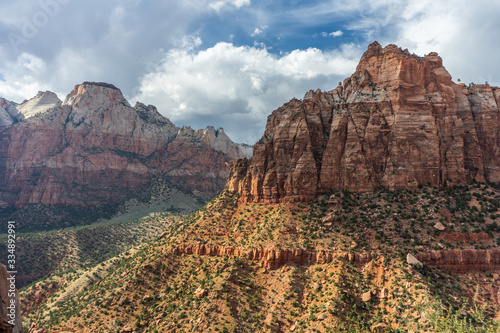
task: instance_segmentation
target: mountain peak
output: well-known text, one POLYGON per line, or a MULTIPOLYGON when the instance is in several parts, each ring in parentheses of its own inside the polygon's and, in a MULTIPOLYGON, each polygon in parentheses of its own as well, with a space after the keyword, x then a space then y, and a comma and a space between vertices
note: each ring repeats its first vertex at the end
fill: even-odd
POLYGON ((424 184, 440 187, 452 185, 462 185, 475 181, 500 182, 500 159, 499 142, 500 88, 484 86, 465 87, 455 84, 442 64, 442 60, 435 51, 421 58, 393 44, 383 47, 374 41, 362 57, 355 73, 344 81, 343 85, 329 92, 309 91, 302 101, 294 100, 277 109, 269 116, 264 136, 255 146, 253 161, 239 161, 233 165, 227 188, 231 191, 240 193, 243 200, 260 202, 305 201, 332 190, 363 192, 382 187, 390 189, 414 189, 424 184))
POLYGON ((25 118, 28 118, 44 112, 51 108, 61 105, 61 101, 56 94, 50 91, 39 91, 36 96, 30 99, 25 101, 17 106, 18 111, 23 114, 25 118))
POLYGON ((146 105, 140 102, 136 102, 134 108, 138 114, 141 119, 149 123, 155 123, 159 125, 167 125, 172 128, 176 126, 168 119, 160 114, 155 106, 151 105, 146 105))
POLYGON ((73 90, 66 98, 62 105, 66 105, 71 106, 76 109, 85 109, 90 110, 107 109, 119 103, 123 103, 129 106, 128 102, 125 99, 121 91, 117 88, 114 85, 100 82, 86 82, 75 86, 73 90))
POLYGON ((370 58, 379 58, 380 61, 387 61, 388 58, 395 58, 400 61, 403 59, 413 59, 420 62, 424 61, 435 62, 439 63, 439 66, 442 66, 442 60, 440 56, 436 52, 432 52, 427 55, 423 57, 410 53, 407 49, 403 49, 398 46, 394 44, 390 44, 384 47, 383 47, 376 41, 369 45, 367 49, 361 58, 360 62, 357 69, 359 71, 368 62, 375 60, 370 58))
POLYGON ((388 89, 398 89, 398 87, 411 85, 416 86, 427 87, 430 83, 451 84, 451 76, 443 66, 442 58, 436 52, 432 52, 423 57, 410 53, 406 48, 404 50, 396 45, 390 44, 383 48, 379 43, 375 42, 368 46, 367 51, 363 54, 354 74, 344 82, 344 87, 348 85, 367 88, 368 84, 386 85, 388 89))

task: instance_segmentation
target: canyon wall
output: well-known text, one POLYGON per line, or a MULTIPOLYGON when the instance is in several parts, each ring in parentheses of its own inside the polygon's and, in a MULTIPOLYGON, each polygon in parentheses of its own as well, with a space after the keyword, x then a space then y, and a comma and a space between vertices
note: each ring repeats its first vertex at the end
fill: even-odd
POLYGON ((0 129, 0 203, 4 206, 23 207, 30 204, 75 206, 84 207, 120 202, 135 194, 151 181, 160 176, 172 185, 186 192, 207 197, 214 196, 224 188, 229 172, 229 161, 249 155, 229 139, 222 129, 207 128, 202 130, 194 130, 188 127, 179 128, 159 113, 154 106, 138 103, 133 107, 126 101, 119 89, 110 84, 86 82, 75 87, 61 104, 51 92, 40 93, 35 98, 20 105, 30 110, 31 117, 0 129), (40 112, 42 105, 57 104, 48 111, 40 112))
POLYGON ((484 85, 471 85, 455 84, 436 53, 418 57, 393 45, 383 48, 375 41, 363 55, 355 73, 329 92, 309 91, 302 100, 293 99, 273 112, 268 118, 264 136, 254 147, 253 159, 233 162, 227 189, 241 194, 242 200, 259 202, 300 201, 310 200, 319 194, 334 190, 369 191, 381 186, 389 189, 416 188, 420 183, 434 186, 459 185, 477 181, 500 182, 500 88, 484 85))

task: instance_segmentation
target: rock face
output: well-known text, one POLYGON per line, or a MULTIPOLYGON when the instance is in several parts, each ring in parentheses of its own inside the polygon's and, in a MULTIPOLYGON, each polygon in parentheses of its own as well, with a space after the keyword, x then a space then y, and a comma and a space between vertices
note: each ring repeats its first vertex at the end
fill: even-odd
MULTIPOLYGON (((317 250, 305 250, 300 248, 290 249, 263 248, 248 250, 240 248, 217 245, 199 244, 180 244, 173 250, 176 255, 218 256, 239 257, 262 262, 263 267, 270 269, 276 269, 288 263, 300 265, 311 264, 322 264, 336 260, 352 261, 357 264, 365 264, 371 261, 375 254, 373 253, 353 253, 333 251, 321 249, 317 250)), ((415 256, 409 254, 407 258, 408 265, 422 266, 422 263, 461 273, 479 271, 491 271, 500 270, 500 250, 480 250, 471 249, 467 250, 446 250, 415 253, 415 256)))
POLYGON ((369 262, 372 257, 370 253, 354 253, 338 252, 326 250, 305 250, 300 248, 292 249, 262 248, 258 249, 246 250, 241 248, 229 247, 217 245, 191 244, 181 244, 175 248, 174 253, 178 255, 184 254, 189 255, 191 254, 199 256, 206 255, 213 256, 243 257, 249 260, 260 261, 265 269, 276 269, 287 263, 292 263, 300 265, 316 263, 321 264, 332 261, 336 259, 350 261, 361 264, 369 262))
POLYGON ((157 177, 161 176, 183 191, 212 197, 223 189, 229 173, 229 160, 245 157, 244 152, 226 136, 222 129, 216 130, 211 127, 204 130, 193 130, 187 127, 178 128, 166 118, 159 114, 155 107, 138 103, 133 107, 125 100, 120 90, 110 84, 87 82, 76 86, 61 105, 46 113, 32 117, 0 131, 0 201, 20 208, 28 204, 89 206, 122 201, 157 177))
POLYGON ((0 98, 0 127, 8 127, 21 120, 43 113, 52 108, 59 106, 61 102, 55 93, 49 91, 43 92, 40 91, 36 96, 19 104, 0 98))
POLYGON ((427 264, 456 272, 463 273, 474 271, 487 271, 500 270, 500 250, 496 249, 490 250, 480 250, 471 249, 467 250, 446 250, 426 252, 417 253, 416 256, 419 260, 427 264))
POLYGON ((416 266, 422 266, 422 263, 413 255, 409 253, 408 255, 407 253, 407 262, 409 265, 416 266))
POLYGON ((23 118, 28 118, 47 111, 60 105, 61 101, 55 93, 49 91, 43 92, 39 91, 37 95, 31 99, 23 102, 17 106, 17 110, 25 117, 23 118))
POLYGON ((22 327, 22 322, 20 304, 19 298, 17 290, 11 288, 11 283, 8 279, 10 276, 7 271, 6 266, 0 263, 0 332, 11 333, 20 333, 25 332, 22 327), (11 300, 15 300, 15 303, 10 310, 11 300), (8 295, 13 293, 15 295, 8 295))
POLYGON ((23 115, 19 113, 19 112, 16 107, 15 103, 2 98, 0 98, 0 128, 5 127, 11 126, 14 123, 18 121, 23 119, 23 115))
POLYGON ((418 57, 393 45, 383 48, 375 41, 363 55, 355 73, 335 89, 329 92, 309 91, 301 102, 295 98, 269 115, 264 137, 254 146, 254 156, 251 162, 243 159, 233 163, 227 189, 240 193, 244 201, 268 202, 309 200, 318 194, 334 190, 369 191, 377 187, 385 187, 389 189, 410 188, 429 183, 434 186, 469 183, 474 180, 500 182, 500 88, 484 85, 467 86, 454 84, 436 52, 423 57, 418 57))

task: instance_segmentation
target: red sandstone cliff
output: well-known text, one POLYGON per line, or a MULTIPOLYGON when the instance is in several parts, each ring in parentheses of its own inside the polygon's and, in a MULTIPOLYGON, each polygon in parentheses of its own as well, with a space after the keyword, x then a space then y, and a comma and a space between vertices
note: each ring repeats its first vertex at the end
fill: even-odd
POLYGON ((183 191, 213 196, 223 189, 229 173, 229 160, 245 157, 242 150, 225 135, 222 129, 216 130, 211 127, 204 130, 193 130, 187 127, 178 129, 166 118, 160 115, 155 107, 138 103, 133 107, 125 100, 120 90, 109 84, 87 82, 75 87, 62 104, 49 112, 26 119, 0 131, 0 202, 21 207, 29 204, 90 206, 108 203, 120 202, 160 175, 183 191))
POLYGON ((329 92, 309 91, 302 101, 294 99, 277 109, 269 116, 264 136, 254 147, 254 156, 251 161, 241 160, 233 163, 227 187, 230 191, 239 192, 246 201, 276 202, 283 200, 308 200, 320 193, 332 190, 368 191, 377 187, 396 188, 414 188, 420 184, 439 186, 450 184, 463 184, 474 181, 500 182, 500 88, 483 85, 467 86, 455 84, 442 64, 442 59, 434 52, 422 58, 392 45, 383 48, 375 41, 363 55, 355 73, 335 89, 329 92))
MULTIPOLYGON (((262 262, 262 265, 268 269, 276 269, 287 263, 293 263, 298 265, 313 264, 321 264, 339 259, 352 261, 357 264, 365 264, 372 260, 376 253, 353 253, 327 250, 323 249, 317 250, 304 250, 300 248, 290 249, 278 249, 273 247, 267 248, 247 249, 217 245, 191 244, 180 244, 174 249, 174 253, 178 255, 198 255, 239 257, 262 262)), ((464 250, 446 250, 415 253, 415 256, 418 260, 426 264, 461 273, 479 271, 491 271, 500 269, 500 250, 495 249, 491 250, 483 250, 468 249, 464 250)))

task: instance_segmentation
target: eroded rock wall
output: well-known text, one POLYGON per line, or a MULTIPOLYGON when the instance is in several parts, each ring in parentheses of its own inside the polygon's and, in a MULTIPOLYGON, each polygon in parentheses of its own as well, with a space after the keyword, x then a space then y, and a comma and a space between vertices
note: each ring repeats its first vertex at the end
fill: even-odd
POLYGON ((500 88, 483 85, 467 86, 455 84, 436 53, 431 53, 424 57, 418 57, 393 45, 383 48, 375 41, 365 52, 354 74, 335 89, 328 92, 309 91, 302 100, 293 99, 269 115, 264 136, 254 147, 254 155, 252 161, 239 161, 233 163, 227 189, 240 193, 243 200, 259 202, 300 201, 310 200, 319 194, 333 190, 368 191, 381 186, 389 189, 416 188, 420 183, 438 186, 466 184, 474 180, 500 182, 500 88))

